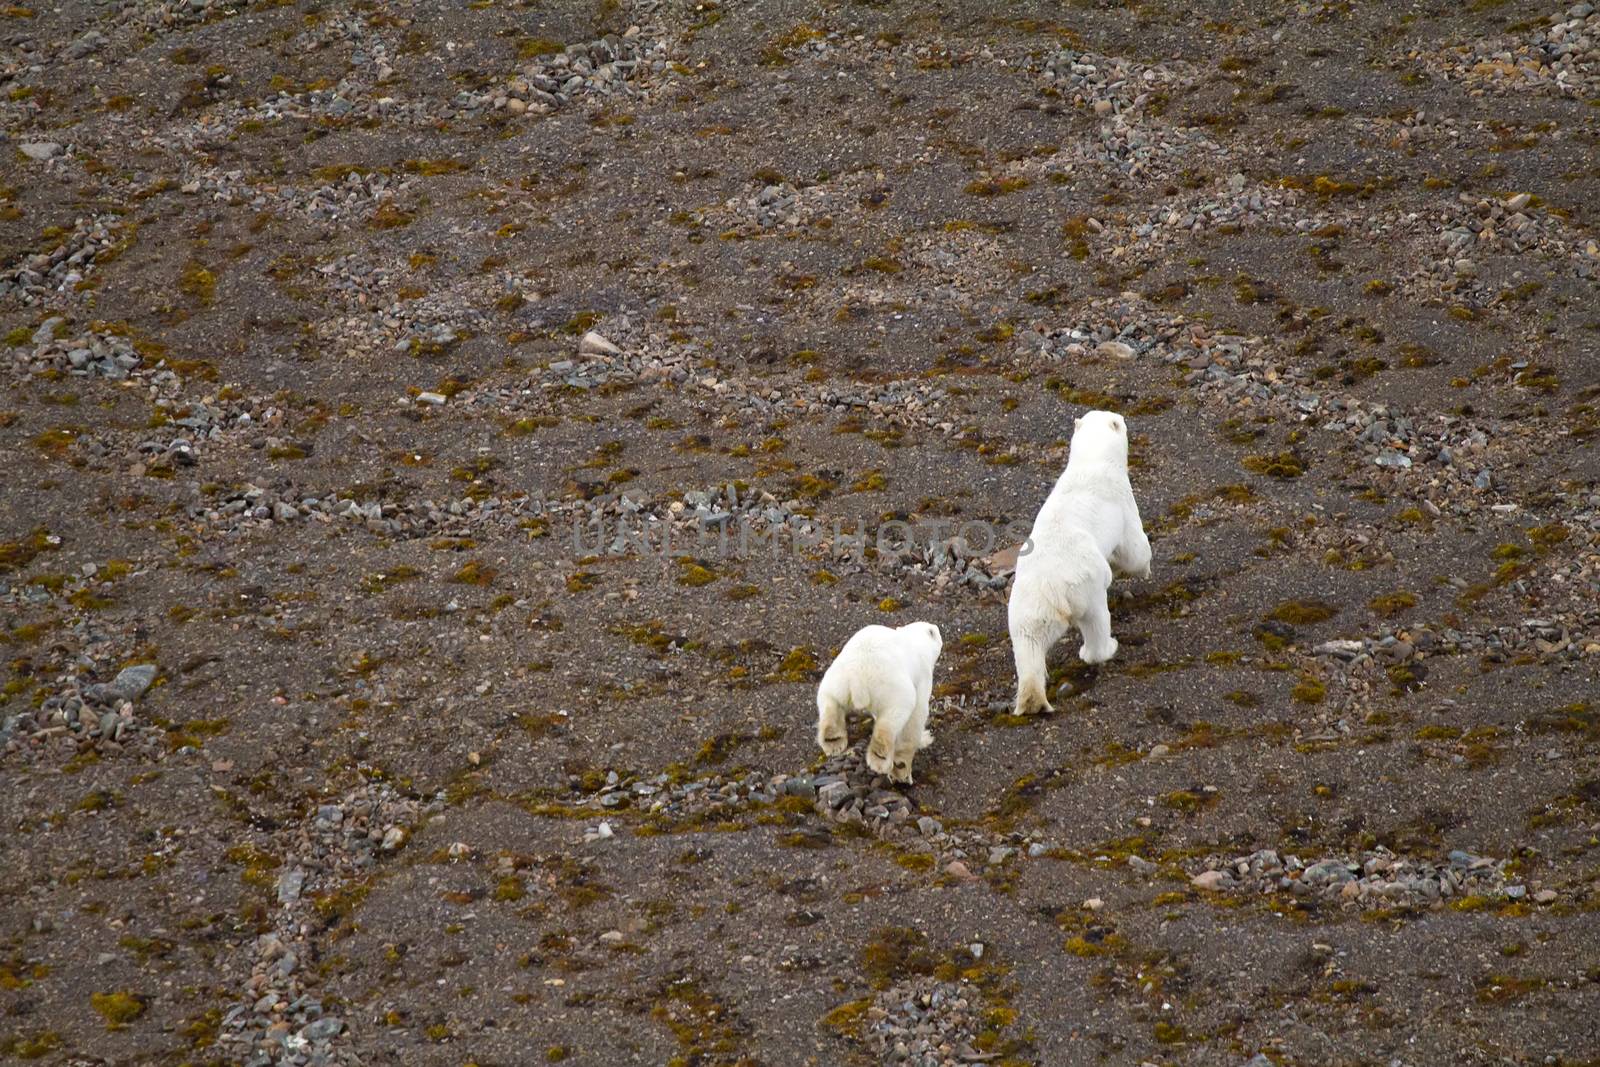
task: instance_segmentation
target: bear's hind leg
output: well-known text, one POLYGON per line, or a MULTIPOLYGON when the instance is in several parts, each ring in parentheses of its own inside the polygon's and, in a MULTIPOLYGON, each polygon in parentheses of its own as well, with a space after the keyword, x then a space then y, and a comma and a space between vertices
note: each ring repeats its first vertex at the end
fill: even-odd
POLYGON ((1014 711, 1018 715, 1027 715, 1041 712, 1048 713, 1054 711, 1046 695, 1048 651, 1067 628, 1065 623, 1052 620, 1034 620, 1031 625, 1014 625, 1012 629, 1012 642, 1018 680, 1014 711))
POLYGON ((875 711, 875 723, 867 751, 866 762, 871 771, 891 777, 895 774, 895 759, 899 737, 913 715, 913 701, 909 699, 875 711))

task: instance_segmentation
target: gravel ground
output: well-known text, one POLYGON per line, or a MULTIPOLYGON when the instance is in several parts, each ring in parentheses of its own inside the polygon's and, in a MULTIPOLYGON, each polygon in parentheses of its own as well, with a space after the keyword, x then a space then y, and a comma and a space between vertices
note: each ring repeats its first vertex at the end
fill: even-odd
POLYGON ((55 1064, 1005 1064, 1586 1064, 1600 1062, 1600 138, 1600 15, 1590 3, 953 3, 637 0, 401 4, 392 0, 70 0, 0 5, 0 707, 0 1059, 55 1064), (1154 575, 1113 589, 1118 659, 1088 670, 1065 641, 1051 659, 1054 716, 1016 719, 1004 611, 1013 547, 1064 462, 1072 417, 1094 407, 1129 417, 1133 481, 1155 549, 1154 575), (903 789, 863 767, 864 721, 844 756, 816 752, 813 689, 832 653, 862 624, 926 619, 945 632, 928 748, 903 789))

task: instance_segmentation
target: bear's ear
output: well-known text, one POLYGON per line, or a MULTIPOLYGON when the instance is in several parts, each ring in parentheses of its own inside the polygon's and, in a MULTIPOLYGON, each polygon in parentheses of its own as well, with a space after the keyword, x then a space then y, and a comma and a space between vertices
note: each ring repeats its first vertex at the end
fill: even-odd
POLYGON ((1082 417, 1074 417, 1074 428, 1075 430, 1081 426, 1082 417))
POLYGON ((1115 430, 1120 433, 1125 432, 1125 422, 1119 417, 1112 419, 1115 430))

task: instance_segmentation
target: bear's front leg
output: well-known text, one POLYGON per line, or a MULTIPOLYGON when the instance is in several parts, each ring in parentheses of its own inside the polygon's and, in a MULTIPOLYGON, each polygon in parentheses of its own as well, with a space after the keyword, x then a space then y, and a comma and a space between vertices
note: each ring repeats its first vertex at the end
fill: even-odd
POLYGON ((1114 554, 1113 564, 1122 574, 1146 580, 1151 576, 1152 550, 1137 513, 1126 518, 1122 541, 1114 554))
POLYGON ((835 756, 845 751, 848 745, 848 736, 844 709, 835 701, 819 694, 818 702, 819 712, 817 735, 819 747, 826 756, 835 756))

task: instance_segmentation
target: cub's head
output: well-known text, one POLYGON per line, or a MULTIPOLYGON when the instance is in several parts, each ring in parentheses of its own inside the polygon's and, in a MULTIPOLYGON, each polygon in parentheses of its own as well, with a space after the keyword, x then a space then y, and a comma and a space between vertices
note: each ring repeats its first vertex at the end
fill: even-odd
POLYGON ((1076 418, 1069 453, 1069 460, 1076 458, 1090 458, 1101 459, 1118 458, 1126 465, 1128 449, 1128 433, 1125 419, 1119 413, 1097 410, 1076 418))

